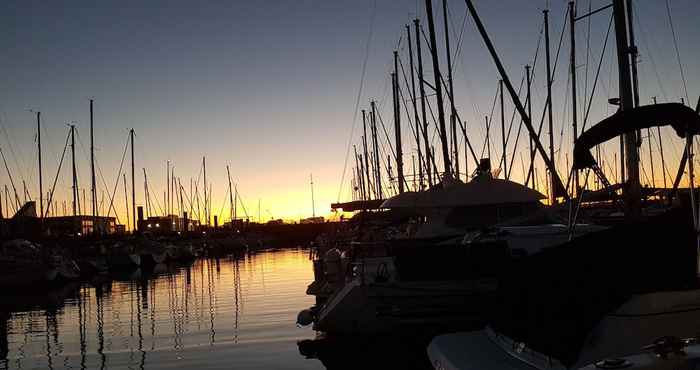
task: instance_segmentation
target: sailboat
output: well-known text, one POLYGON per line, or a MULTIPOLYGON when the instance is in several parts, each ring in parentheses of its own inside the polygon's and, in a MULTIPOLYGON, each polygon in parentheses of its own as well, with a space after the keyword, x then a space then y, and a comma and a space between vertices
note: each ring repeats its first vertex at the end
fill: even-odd
POLYGON ((618 136, 625 137, 628 180, 623 186, 624 214, 622 221, 610 228, 581 236, 571 236, 568 241, 551 246, 513 265, 498 292, 498 309, 494 311, 488 327, 482 330, 441 335, 433 339, 427 350, 435 369, 550 369, 693 368, 698 360, 697 334, 700 330, 700 297, 698 247, 698 217, 692 160, 693 136, 700 134, 700 114, 682 104, 672 103, 633 107, 627 36, 630 25, 623 0, 614 0, 612 4, 618 42, 620 85, 620 110, 591 128, 577 139, 574 149, 574 169, 598 172, 597 165, 589 149, 618 136), (636 151, 636 132, 642 128, 670 125, 678 136, 685 139, 690 189, 671 205, 662 209, 647 209, 642 205, 636 151))

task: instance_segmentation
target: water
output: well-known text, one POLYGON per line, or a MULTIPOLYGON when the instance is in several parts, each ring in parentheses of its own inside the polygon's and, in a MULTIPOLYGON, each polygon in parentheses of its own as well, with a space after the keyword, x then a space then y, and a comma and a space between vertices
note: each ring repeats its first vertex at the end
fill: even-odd
POLYGON ((199 259, 190 266, 172 268, 146 276, 139 271, 124 274, 110 281, 77 284, 47 293, 28 294, 23 297, 0 295, 0 369, 170 369, 174 368, 313 369, 323 368, 321 361, 303 358, 297 347, 297 341, 315 337, 313 330, 296 328, 295 321, 298 311, 313 304, 313 297, 305 294, 306 285, 312 280, 313 271, 306 251, 286 249, 217 259, 199 259))

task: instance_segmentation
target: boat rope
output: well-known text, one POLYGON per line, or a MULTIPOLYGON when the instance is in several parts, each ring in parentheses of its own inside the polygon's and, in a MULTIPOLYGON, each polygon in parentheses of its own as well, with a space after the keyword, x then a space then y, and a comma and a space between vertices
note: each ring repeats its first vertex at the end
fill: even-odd
POLYGON ((365 46, 365 53, 362 65, 360 83, 356 99, 350 133, 346 149, 342 174, 337 198, 337 202, 340 202, 342 191, 344 187, 344 183, 348 165, 348 161, 352 145, 359 107, 364 85, 367 63, 369 56, 370 48, 373 32, 376 10, 376 0, 374 0, 372 8, 368 35, 365 46))
MULTIPOLYGON (((150 204, 151 203, 153 203, 150 201, 151 197, 151 186, 149 182, 147 176, 145 179, 147 190, 147 196, 150 204)), ((156 206, 157 206, 160 213, 161 214, 165 214, 163 210, 163 209, 158 201, 158 197, 156 195, 155 200, 156 206)))
MULTIPOLYGON (((97 157, 95 155, 94 159, 95 167, 96 168, 100 178, 102 181, 102 186, 105 188, 101 190, 103 190, 108 192, 109 194, 109 190, 101 170, 97 157)), ((87 160, 88 157, 87 152, 83 143, 80 135, 78 131, 78 133, 77 138, 83 152, 83 154, 87 160)), ((95 193, 97 190, 97 186, 100 186, 96 182, 95 187, 96 185, 95 193)), ((116 209, 115 211, 115 217, 116 215, 116 209)), ((117 221, 118 223, 118 219, 117 217, 117 221)))
MULTIPOLYGON (((489 125, 492 120, 492 119, 494 112, 496 103, 499 95, 499 90, 497 86, 496 90, 492 104, 492 105, 488 119, 489 125)), ((488 139, 490 141, 489 135, 485 135, 483 147, 482 145, 481 157, 483 158, 484 156, 485 149, 491 147, 490 142, 487 144, 486 140, 488 139)), ((489 151, 488 155, 490 156, 491 153, 489 151)))
POLYGON ((7 164, 6 158, 3 152, 1 146, 0 148, 0 156, 1 156, 11 184, 15 197, 16 204, 17 210, 21 207, 21 205, 12 175, 7 164))
MULTIPOLYGON (((554 81, 554 76, 557 70, 560 53, 561 52, 566 25, 568 22, 564 21, 562 24, 562 28, 560 32, 560 36, 554 62, 551 73, 552 73, 551 80, 552 78, 552 85, 554 81)), ((535 159, 536 154, 536 150, 530 151, 530 165, 525 183, 529 183, 530 176, 533 176, 535 159)), ((547 104, 545 104, 543 108, 537 134, 538 138, 541 136, 542 129, 544 125, 545 118, 547 110, 547 104)), ((567 6, 564 15, 564 20, 568 19, 569 8, 567 6)), ((555 160, 554 158, 550 159, 554 162, 555 160)))
POLYGON ((683 85, 686 101, 690 104, 689 96, 688 93, 686 80, 684 72, 684 69, 682 64, 678 46, 677 38, 673 21, 670 5, 670 0, 665 0, 666 7, 669 24, 671 29, 676 56, 683 85))
MULTIPOLYGON (((13 140, 11 140, 8 132, 4 124, 0 120, 0 128, 1 128, 11 155, 20 177, 20 180, 25 181, 25 177, 23 173, 23 169, 27 168, 23 160, 24 156, 17 156, 15 149, 14 150, 13 140)), ((31 170, 33 171, 29 173, 33 173, 35 171, 31 170)))
POLYGON ((611 29, 612 27, 614 17, 611 14, 611 16, 603 46, 600 57, 596 72, 591 90, 590 97, 587 102, 588 103, 586 109, 583 121, 581 132, 585 131, 589 116, 590 111, 592 106, 593 97, 595 94, 596 89, 598 80, 606 50, 607 50, 607 46, 611 29))
POLYGON ((53 199, 53 195, 60 172, 65 155, 68 145, 70 137, 70 131, 66 138, 66 140, 63 151, 61 156, 56 174, 53 183, 50 193, 46 209, 45 209, 43 214, 41 216, 42 218, 46 216, 51 208, 51 204, 53 199))
MULTIPOLYGON (((113 191, 110 197, 110 202, 107 213, 106 217, 109 217, 113 208, 113 203, 117 188, 119 184, 120 177, 122 172, 123 166, 126 156, 127 150, 129 146, 130 139, 128 135, 127 138, 120 164, 113 191)), ((115 217, 116 215, 116 209, 115 211, 115 217)), ((128 214, 128 209, 127 212, 128 214)))
MULTIPOLYGON (((421 125, 419 117, 414 124, 411 119, 411 115, 408 109, 407 103, 403 96, 402 90, 399 87, 399 93, 404 104, 404 108, 406 112, 406 114, 411 130, 412 136, 419 147, 419 139, 416 135, 415 125, 421 125)), ((399 63, 403 76, 406 86, 409 86, 408 81, 401 58, 399 57, 399 63)), ((415 102, 418 100, 413 95, 410 89, 407 88, 407 92, 410 98, 410 102, 415 102)), ((419 160, 423 166, 427 166, 427 162, 424 155, 421 155, 419 160)))
MULTIPOLYGON (((540 28, 538 40, 535 52, 531 66, 533 72, 531 76, 530 83, 530 87, 536 80, 536 69, 541 42, 543 36, 544 28, 544 21, 540 28)), ((512 173, 512 169, 515 161, 515 157, 522 129, 523 123, 522 117, 521 117, 517 132, 510 163, 510 165, 508 168, 508 174, 512 173)), ((514 118, 517 110, 513 109, 513 114, 508 132, 506 139, 506 145, 509 141, 514 118)), ((532 94, 530 96, 526 96, 525 105, 531 104, 532 94)), ((521 86, 526 77, 524 74, 522 82, 521 80, 521 86)), ((518 95, 520 95, 520 87, 519 89, 518 95)), ((532 120, 532 117, 529 118, 532 120)))

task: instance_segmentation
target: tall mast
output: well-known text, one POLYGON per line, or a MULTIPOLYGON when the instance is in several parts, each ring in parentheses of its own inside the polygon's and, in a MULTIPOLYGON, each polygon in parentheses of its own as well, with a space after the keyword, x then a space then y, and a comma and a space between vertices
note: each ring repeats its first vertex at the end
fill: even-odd
POLYGON ((443 156, 443 165, 445 175, 451 175, 451 165, 446 133, 444 108, 443 105, 442 90, 440 78, 439 61, 438 57, 432 8, 432 0, 425 0, 427 17, 428 17, 429 35, 435 83, 435 88, 437 101, 438 117, 443 156))
MULTIPOLYGON (((553 183, 554 179, 551 173, 556 173, 555 163, 553 159, 554 157, 554 145, 553 122, 552 97, 552 93, 551 89, 552 85, 552 78, 550 54, 549 22, 548 13, 549 9, 543 10, 544 18, 544 22, 546 50, 546 67, 547 79, 546 83, 547 87, 547 101, 546 103, 548 115, 548 119, 549 155, 552 160, 552 166, 550 170, 550 175, 548 180, 550 189, 556 189, 553 183)), ((557 198, 554 190, 549 193, 549 201, 550 205, 555 203, 557 198)), ((534 177, 533 179, 533 184, 536 188, 534 177)), ((530 140, 533 140, 531 136, 530 140)), ((531 159, 535 159, 532 156, 531 159)))
MULTIPOLYGON (((557 173, 553 170, 553 159, 546 153, 532 124, 531 118, 527 114, 504 68, 486 31, 484 26, 477 13, 472 0, 465 0, 467 7, 488 50, 493 59, 513 102, 524 123, 528 130, 530 136, 534 141, 536 149, 540 154, 545 164, 552 174, 555 184, 554 189, 558 188, 563 189, 564 187, 557 173)), ((564 193, 564 197, 568 200, 568 194, 564 193)))
MULTIPOLYGON (((414 66, 412 44, 411 37, 410 26, 406 24, 408 50, 409 54, 409 64, 411 80, 412 98, 412 102, 414 113, 414 121, 418 160, 419 184, 418 190, 423 190, 423 177, 422 154, 420 139, 421 135, 420 132, 420 121, 417 108, 414 66)), ((416 38, 420 37, 417 33, 416 38)), ((415 179, 415 170, 414 172, 414 181, 415 179)))
POLYGON ((90 150, 91 172, 91 186, 92 206, 93 228, 93 232, 97 232, 97 215, 98 211, 97 208, 96 185, 95 176, 94 153, 94 146, 93 105, 93 99, 90 99, 90 150))
POLYGON ((180 229, 183 231, 187 231, 187 225, 185 222, 184 208, 183 197, 182 191, 183 191, 180 179, 178 176, 177 180, 177 184, 179 196, 179 212, 181 220, 181 225, 180 229))
MULTIPOLYGON (((665 190, 667 188, 666 175, 665 163, 664 152, 662 143, 662 139, 660 126, 657 126, 657 133, 660 153, 663 184, 665 190)), ((657 104, 657 100, 654 96, 653 99, 654 104, 657 104)))
POLYGON ((37 112, 37 134, 38 156, 38 165, 39 187, 40 213, 40 219, 43 219, 44 215, 43 208, 43 190, 42 167, 42 161, 41 138, 41 112, 37 112))
POLYGON ((134 131, 133 127, 130 131, 130 140, 131 162, 131 177, 132 199, 132 217, 133 227, 132 232, 137 231, 138 226, 136 217, 135 196, 135 172, 134 149, 134 131))
POLYGON ((373 167, 375 171, 375 178, 376 188, 375 193, 376 199, 383 199, 383 194, 381 182, 381 177, 380 158, 378 142, 377 134, 376 117, 376 105, 375 101, 371 101, 371 127, 373 143, 374 159, 375 163, 374 163, 373 167))
POLYGON ((146 212, 146 218, 150 217, 150 201, 148 188, 147 179, 147 175, 145 169, 146 168, 142 168, 144 177, 144 184, 143 182, 144 188, 144 192, 146 212))
POLYGON ((312 212, 312 217, 316 218, 315 213, 315 207, 314 190, 313 185, 314 185, 313 181, 313 177, 311 173, 310 175, 310 180, 311 194, 312 212))
POLYGON ((420 28, 419 19, 415 19, 414 21, 416 37, 418 71, 419 89, 421 97, 421 106, 422 130, 426 156, 426 173, 429 186, 433 186, 431 164, 433 158, 429 140, 428 139, 428 125, 426 111, 426 97, 424 84, 423 68, 420 35, 420 28))
POLYGON ((166 169, 166 194, 165 211, 166 215, 170 215, 170 171, 170 162, 171 161, 167 160, 166 169))
POLYGON ((501 162, 502 162, 504 178, 507 180, 508 178, 506 156, 507 146, 506 142, 505 123, 504 102, 503 91, 503 80, 499 80, 499 92, 501 124, 502 140, 502 158, 501 162))
POLYGON ((403 158, 401 138, 400 109, 399 88, 397 68, 398 51, 393 51, 394 61, 394 72, 392 75, 394 94, 394 118, 395 134, 396 156, 398 179, 398 185, 399 193, 404 193, 404 183, 403 158))
POLYGON ((204 207, 205 223, 208 227, 209 225, 209 215, 208 211, 209 209, 208 205, 207 190, 206 167, 206 159, 204 156, 202 162, 203 166, 204 182, 204 207))
POLYGON ((369 159, 367 145, 367 133, 366 116, 366 112, 363 108, 362 112, 363 122, 363 138, 362 136, 363 141, 364 163, 366 179, 366 183, 365 200, 371 199, 370 188, 371 180, 370 182, 369 167, 369 159))
POLYGON ((77 173, 75 155, 75 125, 71 124, 70 126, 71 130, 71 145, 72 167, 72 186, 73 206, 72 208, 73 212, 73 216, 77 216, 79 207, 78 206, 79 201, 78 188, 77 173))
POLYGON ((127 184, 126 175, 124 172, 123 177, 124 194, 125 198, 125 206, 127 221, 126 226, 128 230, 130 223, 129 205, 128 200, 127 184))
MULTIPOLYGON (((632 109, 634 105, 630 70, 629 47, 627 36, 627 23, 624 0, 613 0, 613 10, 614 14, 617 48, 619 78, 620 108, 621 111, 632 109)), ((631 220, 637 219, 641 213, 641 192, 639 180, 639 176, 638 155, 636 143, 636 132, 632 132, 624 134, 624 149, 626 169, 626 177, 627 181, 624 187, 625 213, 626 217, 631 220)))
MULTIPOLYGON (((527 88, 527 104, 528 116, 532 117, 532 108, 531 83, 531 76, 530 71, 531 67, 530 65, 526 65, 525 67, 527 88)), ((529 148, 528 152, 531 153, 533 148, 532 138, 529 138, 529 148)), ((529 185, 526 182, 525 186, 529 185)), ((521 163, 522 161, 522 156, 521 158, 521 163)))
POLYGON ((487 154, 490 162, 491 158, 490 137, 490 126, 489 117, 485 116, 486 136, 486 140, 487 154))
POLYGON ((450 103, 451 112, 450 117, 450 122, 452 142, 453 156, 455 174, 455 178, 458 179, 460 173, 459 168, 458 139, 456 131, 456 110, 454 102, 454 95, 452 71, 451 53, 450 49, 448 20, 447 9, 447 0, 443 0, 443 17, 447 60, 448 76, 448 83, 450 103))
POLYGON ((632 0, 626 0, 627 19, 629 36, 629 50, 631 61, 631 68, 633 95, 634 106, 638 107, 640 103, 639 92, 639 87, 637 65, 637 61, 638 53, 637 48, 635 43, 635 39, 633 27, 633 15, 632 0))
MULTIPOLYGON (((578 136, 577 131, 577 101, 576 68, 576 56, 575 29, 576 7, 574 1, 569 1, 569 8, 570 38, 570 64, 572 103, 572 118, 573 140, 574 144, 578 136)), ((573 170, 573 187, 572 196, 577 198, 579 189, 579 183, 578 170, 573 170)))
POLYGON ((231 182, 229 166, 228 165, 226 166, 227 172, 229 191, 230 208, 231 224, 233 228, 234 213, 233 215, 234 208, 233 202, 233 191, 231 182))

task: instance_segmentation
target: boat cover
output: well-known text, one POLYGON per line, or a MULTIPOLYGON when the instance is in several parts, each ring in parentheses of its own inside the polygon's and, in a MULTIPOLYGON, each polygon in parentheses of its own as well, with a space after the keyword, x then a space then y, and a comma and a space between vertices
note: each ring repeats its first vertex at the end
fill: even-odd
POLYGON ((690 108, 680 103, 664 103, 637 107, 629 110, 619 111, 595 125, 580 135, 575 144, 573 165, 574 169, 583 169, 593 166, 595 162, 590 149, 613 138, 623 134, 646 128, 669 125, 673 127, 679 137, 684 138, 687 132, 696 135, 700 132, 700 115, 690 108))
POLYGON ((388 199, 382 204, 381 208, 451 208, 463 206, 469 206, 503 204, 533 203, 545 198, 543 194, 515 182, 494 178, 490 176, 480 176, 467 183, 455 182, 434 187, 429 190, 421 192, 405 192, 388 199))

